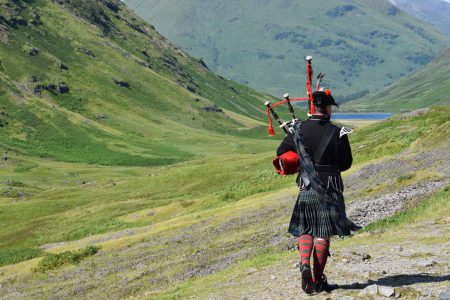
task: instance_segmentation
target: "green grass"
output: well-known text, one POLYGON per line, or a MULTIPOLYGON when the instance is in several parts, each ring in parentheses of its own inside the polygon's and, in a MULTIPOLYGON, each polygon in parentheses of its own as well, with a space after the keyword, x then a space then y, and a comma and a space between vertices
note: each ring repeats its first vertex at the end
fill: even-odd
POLYGON ((450 108, 446 107, 435 107, 425 114, 407 118, 400 115, 392 117, 384 121, 368 126, 356 129, 354 135, 350 135, 354 158, 356 164, 378 159, 398 153, 408 148, 414 153, 418 153, 426 149, 433 148, 446 142, 444 135, 448 132, 450 124, 450 108))
POLYGON ((44 252, 44 251, 38 248, 3 248, 1 249, 0 250, 0 267, 6 265, 19 263, 19 262, 35 258, 41 256, 44 252))
MULTIPOLYGON (((161 207, 182 201, 190 204, 171 213, 164 218, 171 218, 201 210, 219 207, 257 193, 279 190, 291 185, 293 179, 276 175, 268 163, 272 158, 272 153, 254 155, 232 155, 220 158, 216 157, 167 167, 156 167, 152 169, 135 167, 106 167, 49 162, 43 163, 27 172, 11 172, 17 167, 13 166, 1 172, 2 176, 8 176, 12 182, 17 182, 15 178, 20 178, 30 192, 28 196, 16 200, 11 196, 0 199, 2 214, 0 234, 2 247, 41 245, 47 243, 78 239, 88 235, 145 225, 155 221, 151 218, 129 222, 118 221, 120 217, 139 210, 161 207), (42 177, 45 173, 46 179, 42 177)), ((25 191, 25 187, 16 187, 15 192, 25 191)))
POLYGON ((95 255, 98 251, 100 247, 93 246, 89 246, 84 248, 77 251, 66 251, 61 253, 55 254, 51 253, 47 253, 39 263, 34 271, 43 273, 47 271, 55 269, 62 266, 71 264, 76 265, 80 263, 84 259, 91 256, 95 255))
POLYGON ((415 177, 415 174, 404 174, 406 175, 402 175, 397 178, 397 183, 401 183, 412 179, 415 177))

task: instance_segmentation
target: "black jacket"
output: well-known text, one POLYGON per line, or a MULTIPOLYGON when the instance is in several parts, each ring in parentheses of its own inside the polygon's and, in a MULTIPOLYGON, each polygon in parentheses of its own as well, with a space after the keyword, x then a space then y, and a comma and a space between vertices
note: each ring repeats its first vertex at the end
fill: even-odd
MULTIPOLYGON (((333 126, 335 130, 333 136, 324 153, 320 161, 314 163, 318 165, 330 165, 338 167, 341 172, 350 168, 352 164, 352 153, 347 135, 340 137, 340 130, 341 128, 331 123, 324 117, 318 116, 314 116, 301 123, 301 128, 303 133, 305 146, 306 151, 313 157, 316 150, 321 140, 325 133, 327 126, 333 126)), ((287 135, 277 150, 277 156, 289 151, 296 151, 294 141, 291 135, 287 135)))
MULTIPOLYGON (((312 158, 313 158, 316 151, 325 133, 328 126, 332 126, 334 132, 330 142, 324 152, 320 161, 313 163, 316 165, 333 167, 339 173, 348 169, 351 167, 353 159, 349 142, 347 135, 340 136, 340 132, 341 128, 331 123, 327 116, 318 116, 316 115, 301 123, 301 128, 304 138, 305 149, 312 158)), ((287 135, 277 149, 277 156, 289 151, 296 151, 294 141, 292 135, 287 135)), ((318 172, 325 184, 329 181, 335 180, 327 177, 331 174, 321 174, 320 168, 317 168, 318 172)), ((339 177, 339 182, 336 189, 343 193, 343 184, 339 174, 334 174, 339 177)))

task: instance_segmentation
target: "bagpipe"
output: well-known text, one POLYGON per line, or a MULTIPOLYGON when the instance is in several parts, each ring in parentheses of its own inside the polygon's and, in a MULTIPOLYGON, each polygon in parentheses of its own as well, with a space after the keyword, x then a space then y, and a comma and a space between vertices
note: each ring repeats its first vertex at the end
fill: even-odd
MULTIPOLYGON (((290 98, 289 94, 283 95, 284 99, 272 105, 269 101, 265 102, 264 104, 267 108, 267 113, 269 121, 269 135, 273 136, 275 135, 275 131, 273 127, 272 117, 279 123, 279 127, 288 135, 292 135, 294 126, 298 121, 295 115, 294 108, 291 102, 308 101, 309 110, 308 115, 310 116, 315 113, 315 108, 313 102, 313 79, 314 73, 312 65, 312 56, 306 56, 306 70, 307 78, 306 83, 307 97, 303 98, 290 98), (287 122, 283 121, 275 111, 274 108, 282 105, 287 104, 289 112, 293 119, 287 122)), ((297 173, 300 161, 297 153, 293 151, 289 151, 276 158, 273 162, 276 172, 282 175, 291 175, 297 173)), ((321 83, 325 75, 325 74, 320 73, 317 77, 316 88, 317 92, 322 90, 321 83)), ((328 90, 326 92, 328 96, 331 92, 328 90)))

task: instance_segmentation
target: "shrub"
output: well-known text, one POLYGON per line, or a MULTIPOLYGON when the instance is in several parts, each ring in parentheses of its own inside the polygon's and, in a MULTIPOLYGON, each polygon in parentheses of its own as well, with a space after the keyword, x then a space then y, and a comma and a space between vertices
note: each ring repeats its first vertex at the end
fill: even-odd
POLYGON ((75 265, 87 257, 92 256, 96 254, 100 248, 96 246, 88 246, 84 248, 77 251, 66 251, 61 253, 55 254, 51 253, 47 253, 34 270, 36 272, 43 272, 57 268, 61 266, 70 264, 75 265))
POLYGON ((109 33, 113 25, 112 24, 111 20, 105 11, 103 6, 101 2, 90 0, 67 0, 68 4, 83 17, 92 22, 98 25, 102 28, 105 33, 109 33))
POLYGON ((339 17, 343 17, 346 13, 357 9, 357 7, 353 5, 346 5, 342 6, 336 7, 335 8, 330 10, 326 12, 326 15, 329 17, 335 18, 339 17))
POLYGON ((409 180, 415 177, 415 174, 404 174, 406 175, 402 175, 397 178, 397 182, 400 183, 404 181, 409 180))

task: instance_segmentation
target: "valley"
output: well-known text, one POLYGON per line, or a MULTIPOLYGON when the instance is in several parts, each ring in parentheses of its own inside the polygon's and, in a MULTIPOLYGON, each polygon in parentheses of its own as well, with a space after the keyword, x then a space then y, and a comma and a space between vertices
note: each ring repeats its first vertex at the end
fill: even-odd
MULTIPOLYGON (((100 247, 99 253, 75 265, 68 265, 41 273, 32 270, 38 266, 41 257, 1 268, 2 298, 29 297, 38 298, 55 297, 120 298, 132 295, 138 298, 172 299, 177 297, 222 298, 247 296, 257 298, 258 293, 265 291, 276 296, 282 285, 267 289, 234 289, 233 282, 254 280, 254 288, 265 282, 278 282, 263 275, 276 270, 276 278, 284 278, 283 284, 289 284, 287 291, 293 296, 299 293, 291 279, 299 275, 290 269, 296 257, 295 242, 285 231, 296 196, 292 177, 283 178, 274 174, 269 163, 273 155, 273 150, 255 155, 225 156, 168 167, 159 175, 156 168, 153 176, 135 169, 119 176, 120 168, 115 170, 115 184, 110 183, 111 177, 101 180, 92 175, 90 183, 59 191, 53 187, 52 192, 64 197, 65 193, 83 198, 98 199, 61 213, 52 214, 53 225, 42 228, 37 236, 48 238, 34 242, 44 251, 51 253, 82 249, 90 245, 100 247), (82 230, 92 230, 87 234, 74 236, 69 234, 58 239, 54 234, 82 230), (100 224, 106 225, 99 215, 119 223, 99 232, 100 224), (172 186, 177 186, 179 194, 164 182, 164 178, 170 179, 172 186), (218 292, 216 286, 226 287, 218 292), (165 201, 155 200, 153 196, 159 197, 165 201), (160 193, 152 183, 160 187, 160 193), (206 172, 215 176, 205 176, 206 172)), ((426 226, 418 224, 422 233, 414 236, 414 241, 420 244, 432 245, 448 238, 448 180, 450 170, 446 163, 448 140, 439 138, 448 133, 448 108, 408 117, 397 117, 357 129, 352 141, 356 164, 345 176, 350 215, 363 225, 378 220, 352 238, 336 242, 336 259, 348 256, 345 251, 365 251, 382 262, 374 252, 377 246, 371 243, 390 230, 396 230, 405 237, 398 242, 413 255, 423 250, 408 248, 403 241, 417 232, 410 229, 411 220, 435 220, 432 226, 444 235, 426 236, 426 226), (383 206, 393 205, 392 200, 397 204, 377 217, 383 206), (419 131, 411 130, 416 124, 428 124, 419 131), (393 131, 399 121, 404 125, 401 130, 393 131), (430 140, 435 141, 434 147, 427 146, 430 140), (360 209, 365 213, 363 217, 357 217, 360 209), (362 238, 366 242, 356 246, 362 238)), ((364 278, 375 281, 389 276, 377 273, 361 274, 361 284, 337 291, 338 295, 354 295, 365 287, 364 278)), ((431 281, 434 293, 444 291, 443 281, 431 281)), ((32 202, 49 195, 45 193, 31 199, 21 201, 32 202)), ((445 270, 445 261, 438 261, 439 270, 445 270)), ((353 284, 354 280, 346 282, 344 275, 341 279, 340 284, 353 284)), ((404 286, 401 290, 404 294, 410 292, 410 287, 404 286)), ((388 275, 405 274, 398 271, 389 271, 388 275)), ((329 272, 337 272, 338 266, 332 266, 329 272)), ((414 293, 423 293, 414 286, 414 293)), ((385 278, 384 284, 393 283, 385 278)), ((435 258, 426 254, 428 260, 435 258)))
MULTIPOLYGON (((276 137, 268 137, 265 101, 275 102, 277 98, 213 73, 203 59, 195 58, 175 46, 118 0, 0 0, 0 299, 298 299, 306 296, 299 286, 297 242, 286 231, 297 194, 294 176, 279 176, 272 170, 275 151, 284 135, 278 127, 276 137)), ((446 96, 447 50, 424 69, 388 87, 376 98, 390 106, 395 114, 386 119, 374 121, 335 120, 340 125, 351 126, 355 130, 349 137, 353 152, 353 167, 344 173, 346 205, 349 215, 365 228, 348 239, 333 239, 331 262, 326 272, 332 282, 340 283, 340 290, 313 296, 318 299, 374 298, 373 287, 394 288, 394 294, 404 299, 437 298, 448 290, 450 223, 449 182, 450 110, 446 96), (408 102, 395 94, 413 85, 419 86, 408 102), (436 85, 442 86, 444 97, 437 101, 436 85), (419 76, 430 70, 436 70, 432 76, 419 76)), ((369 93, 352 107, 380 110, 369 93)), ((437 42, 431 46, 436 54, 447 39, 424 26, 437 42)), ((304 120, 307 113, 297 107, 297 116, 304 120)), ((288 108, 276 110, 286 119, 288 108)), ((363 8, 371 1, 357 1, 363 8)))

